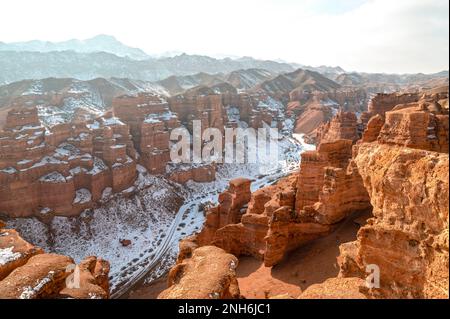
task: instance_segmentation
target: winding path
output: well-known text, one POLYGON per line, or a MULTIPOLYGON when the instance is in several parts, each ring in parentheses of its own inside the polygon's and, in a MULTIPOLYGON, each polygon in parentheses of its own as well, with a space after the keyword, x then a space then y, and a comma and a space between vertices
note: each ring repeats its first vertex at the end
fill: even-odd
POLYGON ((154 254, 153 260, 148 266, 144 267, 140 270, 135 272, 133 277, 124 284, 110 294, 112 299, 117 299, 121 297, 127 293, 133 286, 154 270, 160 265, 163 260, 163 257, 167 254, 171 247, 173 243, 173 238, 177 228, 181 222, 184 214, 187 209, 192 209, 196 204, 189 202, 181 207, 171 224, 163 241, 159 246, 157 250, 154 254))

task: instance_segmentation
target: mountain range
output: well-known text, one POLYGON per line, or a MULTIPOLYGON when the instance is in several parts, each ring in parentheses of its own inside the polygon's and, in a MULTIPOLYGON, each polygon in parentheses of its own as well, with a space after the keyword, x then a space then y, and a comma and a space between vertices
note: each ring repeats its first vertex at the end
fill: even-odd
POLYGON ((17 51, 41 52, 64 51, 72 51, 80 53, 107 52, 122 57, 127 57, 131 59, 140 60, 150 59, 150 56, 141 49, 129 47, 117 40, 115 37, 107 35, 99 35, 92 38, 84 40, 73 39, 66 41, 58 42, 54 42, 35 40, 24 42, 4 43, 0 42, 0 51, 17 51))
POLYGON ((148 81, 157 81, 162 80, 173 75, 178 76, 190 75, 202 72, 211 74, 228 73, 243 69, 263 69, 273 73, 293 72, 296 68, 288 63, 259 60, 247 57, 233 59, 229 58, 218 59, 206 56, 182 54, 174 56, 153 57, 138 49, 129 47, 110 36, 101 35, 88 40, 72 40, 56 43, 40 41, 19 42, 6 44, 0 42, 0 84, 5 84, 26 79, 41 79, 50 77, 75 78, 82 80, 88 80, 101 77, 106 78, 114 77, 134 79, 148 81))
POLYGON ((314 67, 280 61, 259 60, 249 57, 219 59, 207 56, 183 54, 171 56, 152 57, 140 49, 127 46, 111 36, 101 35, 85 40, 71 40, 59 42, 34 41, 10 43, 0 43, 0 85, 31 79, 36 80, 51 78, 68 78, 87 81, 99 78, 108 79, 120 78, 146 82, 154 82, 150 86, 162 87, 169 95, 178 94, 198 86, 209 87, 223 83, 228 83, 238 90, 249 90, 259 85, 265 90, 270 92, 280 87, 286 92, 299 88, 303 90, 322 89, 321 85, 335 89, 339 86, 364 86, 375 91, 390 91, 418 83, 423 86, 444 85, 448 83, 448 71, 432 74, 410 74, 406 75, 390 74, 375 74, 347 72, 339 66, 335 67, 325 66, 314 67), (314 79, 318 74, 323 76, 327 79, 314 79))

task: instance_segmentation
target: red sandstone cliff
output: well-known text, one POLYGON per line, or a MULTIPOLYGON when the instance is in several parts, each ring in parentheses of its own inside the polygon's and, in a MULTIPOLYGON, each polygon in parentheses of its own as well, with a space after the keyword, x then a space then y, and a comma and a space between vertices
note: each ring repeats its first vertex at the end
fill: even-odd
MULTIPOLYGON (((341 265, 343 276, 363 276, 367 265, 376 264, 380 269, 381 289, 363 289, 364 294, 372 298, 448 298, 448 218, 449 182, 448 133, 448 111, 437 106, 438 101, 429 101, 436 97, 424 96, 416 103, 397 106, 391 111, 386 111, 384 124, 379 131, 379 135, 376 141, 371 138, 367 138, 355 148, 355 162, 371 200, 374 218, 359 231, 357 241, 342 248, 341 265)), ((365 134, 374 135, 369 127, 365 134)))
POLYGON ((106 114, 94 121, 78 124, 73 123, 61 124, 48 129, 41 124, 37 116, 36 108, 21 107, 13 109, 9 112, 5 129, 0 132, 0 212, 13 217, 25 217, 35 215, 45 215, 49 213, 56 215, 70 216, 77 215, 100 199, 104 190, 109 187, 115 192, 120 192, 132 186, 136 177, 136 153, 130 139, 128 126, 110 114, 106 114))

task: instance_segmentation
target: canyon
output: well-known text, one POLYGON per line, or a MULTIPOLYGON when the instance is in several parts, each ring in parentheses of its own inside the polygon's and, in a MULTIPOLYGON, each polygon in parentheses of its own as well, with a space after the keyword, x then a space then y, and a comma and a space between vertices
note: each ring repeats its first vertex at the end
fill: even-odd
POLYGON ((0 298, 114 298, 151 296, 159 299, 319 298, 448 298, 448 79, 443 75, 416 77, 393 81, 387 74, 380 80, 373 74, 345 74, 345 70, 291 69, 281 69, 229 69, 230 73, 206 73, 174 75, 154 82, 116 78, 87 80, 65 79, 24 80, 0 87, 0 215, 5 222, 0 221, 0 298), (278 129, 279 157, 268 163, 233 165, 221 163, 174 163, 171 159, 171 132, 178 127, 193 133, 193 121, 201 122, 202 134, 206 128, 215 128, 223 133, 227 128, 278 129), (367 286, 368 271, 375 265, 380 272, 380 287, 367 286))
MULTIPOLYGON (((0 163, 1 184, 0 193, 0 213, 7 222, 8 233, 14 228, 25 236, 13 241, 8 239, 2 245, 2 256, 5 260, 5 291, 16 291, 27 287, 19 287, 20 278, 32 271, 35 259, 27 260, 37 254, 52 255, 36 262, 46 267, 31 280, 44 283, 38 287, 42 292, 30 295, 31 298, 86 298, 91 295, 103 298, 123 292, 123 287, 137 279, 141 270, 147 268, 152 260, 161 265, 154 272, 164 271, 170 264, 179 238, 198 230, 197 222, 202 220, 200 208, 207 200, 203 194, 198 199, 197 210, 175 213, 183 209, 182 201, 196 193, 179 187, 184 184, 194 188, 213 183, 222 189, 222 180, 216 181, 216 174, 242 174, 229 169, 231 165, 171 163, 170 156, 170 130, 182 126, 192 131, 192 120, 199 120, 204 128, 214 127, 223 131, 225 127, 247 126, 258 128, 266 122, 277 127, 283 125, 276 120, 284 119, 282 104, 263 94, 229 93, 204 95, 196 91, 168 98, 153 93, 143 92, 115 96, 111 101, 111 108, 102 113, 75 107, 62 122, 52 122, 53 115, 42 111, 42 107, 64 107, 67 99, 83 97, 86 93, 67 90, 55 103, 54 95, 28 95, 12 99, 7 109, 5 122, 0 133, 1 146, 0 163), (114 261, 100 284, 95 281, 95 257, 88 257, 90 252, 94 255, 106 255, 114 261), (75 260, 81 270, 80 279, 86 287, 80 290, 64 287, 64 282, 75 273, 72 269, 62 272, 62 267, 71 267, 75 260), (105 240, 105 227, 119 227, 121 235, 111 231, 111 239, 105 240), (105 282, 110 285, 101 292, 96 286, 103 287, 105 282), (20 251, 21 246, 37 247, 20 251), (47 290, 52 281, 56 286, 47 290)), ((298 146, 283 137, 288 152, 294 153, 298 146)), ((3 298, 21 297, 7 292, 3 298)))
MULTIPOLYGON (((219 196, 219 205, 208 210, 202 232, 181 242, 177 266, 170 271, 178 274, 176 278, 170 277, 167 290, 160 293, 159 298, 170 298, 170 291, 178 291, 177 298, 182 298, 186 280, 193 281, 191 269, 200 266, 201 261, 194 257, 197 251, 205 252, 216 247, 215 253, 231 254, 248 264, 248 256, 262 260, 263 266, 253 274, 262 282, 274 282, 269 273, 261 274, 263 269, 272 269, 272 273, 279 267, 294 265, 288 256, 338 232, 349 216, 361 225, 355 240, 342 243, 336 261, 340 270, 336 276, 309 286, 295 295, 288 295, 287 284, 275 296, 267 289, 265 297, 286 298, 448 298, 448 138, 448 88, 414 94, 380 94, 374 97, 359 124, 354 114, 341 111, 320 129, 318 149, 302 153, 300 171, 252 193, 250 189, 251 181, 246 179, 231 180, 228 189, 219 196), (379 270, 379 287, 366 284, 373 265, 379 270), (190 267, 184 270, 186 260, 190 267)), ((236 260, 228 260, 220 272, 216 269, 198 274, 198 280, 208 285, 201 298, 212 297, 238 298, 259 294, 253 290, 262 288, 256 284, 250 290, 246 278, 254 275, 238 276, 240 266, 236 266, 236 260), (245 288, 241 296, 227 294, 229 285, 219 286, 212 284, 226 274, 228 282, 237 282, 245 288)))

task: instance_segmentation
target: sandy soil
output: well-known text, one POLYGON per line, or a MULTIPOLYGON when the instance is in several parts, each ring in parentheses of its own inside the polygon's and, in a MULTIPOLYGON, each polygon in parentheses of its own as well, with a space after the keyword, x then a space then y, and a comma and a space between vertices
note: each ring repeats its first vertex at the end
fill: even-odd
POLYGON ((315 241, 293 252, 280 264, 270 268, 264 267, 262 262, 250 257, 241 258, 237 271, 239 285, 242 295, 247 298, 268 298, 279 295, 287 295, 296 298, 307 288, 311 285, 321 283, 330 278, 337 277, 339 270, 336 259, 339 254, 339 244, 356 240, 356 235, 360 226, 354 222, 355 217, 349 219, 337 229, 334 233, 327 237, 315 241))
POLYGON ((130 291, 126 298, 133 299, 156 299, 159 294, 164 290, 167 288, 167 275, 166 275, 154 281, 149 285, 145 285, 145 284, 134 290, 130 291))

